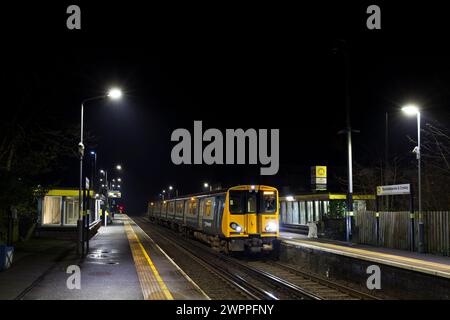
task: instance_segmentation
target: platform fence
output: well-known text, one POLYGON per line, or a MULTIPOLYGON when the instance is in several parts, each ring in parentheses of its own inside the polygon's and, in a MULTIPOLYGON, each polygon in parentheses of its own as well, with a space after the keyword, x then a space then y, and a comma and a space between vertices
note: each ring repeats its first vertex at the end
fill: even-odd
MULTIPOLYGON (((418 250, 418 230, 419 216, 417 212, 413 214, 407 211, 397 212, 379 212, 379 232, 377 238, 377 221, 376 212, 372 211, 357 211, 355 215, 353 233, 353 241, 357 243, 404 250, 418 250), (411 235, 412 218, 414 218, 414 224, 413 237, 411 235), (410 245, 413 238, 414 239, 414 246, 410 245)), ((429 253, 450 256, 450 211, 427 211, 423 213, 425 245, 426 252, 429 253)))

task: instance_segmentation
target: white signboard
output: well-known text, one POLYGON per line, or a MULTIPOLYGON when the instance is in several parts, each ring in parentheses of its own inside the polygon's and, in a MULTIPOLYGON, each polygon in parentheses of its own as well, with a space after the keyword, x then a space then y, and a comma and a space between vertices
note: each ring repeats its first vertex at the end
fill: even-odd
POLYGON ((378 196, 391 195, 399 195, 410 194, 410 184, 401 184, 397 185, 377 186, 377 194, 378 196))

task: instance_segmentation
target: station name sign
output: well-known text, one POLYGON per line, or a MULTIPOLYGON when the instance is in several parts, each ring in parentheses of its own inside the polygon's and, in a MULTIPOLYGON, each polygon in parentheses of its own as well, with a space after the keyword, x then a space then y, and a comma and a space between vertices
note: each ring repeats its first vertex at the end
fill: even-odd
POLYGON ((400 185, 395 185, 377 186, 377 195, 379 196, 392 195, 397 195, 410 194, 410 184, 398 184, 400 185))

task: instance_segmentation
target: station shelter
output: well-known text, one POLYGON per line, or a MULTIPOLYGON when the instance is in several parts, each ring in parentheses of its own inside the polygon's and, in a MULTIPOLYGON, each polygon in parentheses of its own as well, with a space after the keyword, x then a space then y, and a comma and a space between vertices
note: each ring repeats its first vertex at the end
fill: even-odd
MULTIPOLYGON (((286 196, 280 197, 280 227, 287 231, 308 230, 308 223, 316 223, 320 233, 329 238, 340 240, 344 239, 345 235, 345 218, 347 214, 346 205, 347 194, 339 193, 316 193, 286 196)), ((354 214, 368 210, 372 210, 375 206, 375 195, 359 195, 353 194, 353 210, 354 214)))
MULTIPOLYGON (((76 236, 77 221, 79 216, 79 189, 51 189, 42 197, 38 198, 38 204, 37 235, 47 235, 49 234, 56 235, 55 232, 68 237, 76 236), (71 231, 76 232, 73 236, 71 231)), ((100 226, 102 208, 104 201, 98 194, 94 196, 93 191, 90 191, 90 199, 89 222, 90 228, 95 228, 97 225, 100 226)))

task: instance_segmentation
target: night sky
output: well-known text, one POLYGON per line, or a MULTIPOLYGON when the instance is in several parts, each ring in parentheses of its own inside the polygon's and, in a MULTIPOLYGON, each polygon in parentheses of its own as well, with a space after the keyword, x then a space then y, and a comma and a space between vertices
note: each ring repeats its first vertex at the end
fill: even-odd
MULTIPOLYGON (((81 32, 65 30, 65 9, 69 3, 54 5, 38 3, 23 9, 10 7, 3 31, 9 30, 4 38, 4 75, 15 86, 7 93, 13 104, 18 98, 13 95, 29 84, 37 102, 45 104, 51 115, 67 125, 79 123, 80 102, 85 98, 101 94, 112 85, 122 87, 126 95, 120 102, 96 101, 86 105, 85 127, 96 139, 90 146, 98 152, 98 168, 110 169, 118 162, 124 167, 123 182, 124 204, 130 214, 143 213, 147 202, 169 185, 174 185, 183 194, 201 191, 203 181, 227 185, 245 183, 265 183, 294 190, 309 187, 309 166, 324 164, 330 166, 331 188, 339 189, 332 177, 337 174, 345 175, 346 149, 344 137, 336 134, 345 127, 343 56, 332 51, 339 38, 347 41, 350 60, 350 95, 352 126, 362 132, 354 135, 354 161, 369 164, 383 157, 385 111, 390 113, 390 152, 407 156, 412 147, 405 135, 415 136, 415 121, 400 114, 398 110, 406 102, 415 102, 423 108, 423 121, 437 121, 450 126, 450 64, 445 10, 435 5, 422 6, 399 2, 396 7, 378 2, 382 11, 382 30, 370 31, 365 28, 367 3, 339 5, 303 5, 296 7, 254 4, 250 6, 202 4, 164 7, 139 5, 128 1, 123 4, 100 1, 96 7, 81 1, 82 27, 81 32), (255 128, 280 129, 280 169, 277 176, 259 177, 259 166, 173 165, 170 159, 172 130, 184 127, 193 132, 193 120, 203 120, 203 128, 255 128)), ((74 158, 64 173, 64 185, 77 187, 78 163, 74 158)))

